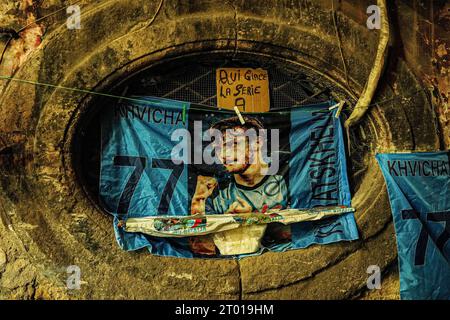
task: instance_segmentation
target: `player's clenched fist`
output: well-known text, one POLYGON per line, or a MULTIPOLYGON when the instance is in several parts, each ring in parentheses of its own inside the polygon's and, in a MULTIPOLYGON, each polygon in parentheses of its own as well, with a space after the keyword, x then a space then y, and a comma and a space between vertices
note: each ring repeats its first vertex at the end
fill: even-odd
POLYGON ((218 185, 217 181, 214 177, 204 176, 197 176, 197 182, 195 192, 192 199, 191 210, 191 214, 195 214, 199 213, 204 214, 205 212, 205 202, 207 198, 211 196, 214 190, 218 185))
POLYGON ((252 212, 252 207, 243 199, 239 197, 236 197, 236 201, 233 202, 229 207, 226 213, 248 213, 252 212))

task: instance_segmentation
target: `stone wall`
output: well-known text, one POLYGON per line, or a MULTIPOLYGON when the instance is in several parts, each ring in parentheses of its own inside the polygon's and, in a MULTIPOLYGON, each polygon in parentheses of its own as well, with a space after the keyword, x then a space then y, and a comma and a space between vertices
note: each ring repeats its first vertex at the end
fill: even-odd
MULTIPOLYGON (((384 180, 372 156, 378 151, 439 150, 449 146, 448 99, 448 8, 443 1, 404 1, 390 4, 391 25, 394 35, 386 72, 376 96, 376 101, 388 101, 373 107, 360 125, 352 130, 367 146, 366 169, 358 173, 358 185, 354 187, 353 199, 361 240, 350 243, 340 243, 280 253, 268 253, 240 261, 163 258, 152 256, 144 252, 122 252, 115 243, 111 220, 88 199, 78 179, 72 149, 77 126, 87 112, 93 108, 92 97, 85 94, 0 79, 0 211, 3 222, 0 226, 0 297, 23 299, 88 298, 218 299, 293 299, 398 298, 395 237, 384 180), (385 280, 382 292, 366 292, 367 266, 376 264, 385 272, 385 280), (82 290, 68 290, 66 268, 70 265, 81 266, 82 290)), ((0 5, 0 28, 18 31, 22 26, 31 25, 19 33, 11 32, 1 38, 1 48, 11 37, 0 67, 0 74, 67 87, 94 90, 109 90, 119 81, 162 60, 201 53, 250 54, 282 59, 332 81, 354 102, 364 86, 376 52, 377 32, 366 28, 366 8, 372 1, 336 1, 337 18, 348 75, 344 71, 331 13, 330 1, 321 0, 273 1, 195 1, 81 0, 82 17, 80 30, 68 30, 65 24, 67 15, 63 9, 70 1, 59 1, 5 0, 0 5)))

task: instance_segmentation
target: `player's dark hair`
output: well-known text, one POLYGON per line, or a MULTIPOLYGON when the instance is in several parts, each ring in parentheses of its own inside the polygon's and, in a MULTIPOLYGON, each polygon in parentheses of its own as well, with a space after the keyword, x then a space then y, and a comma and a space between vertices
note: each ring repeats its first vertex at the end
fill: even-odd
POLYGON ((222 132, 228 129, 239 127, 243 128, 245 130, 253 129, 257 130, 260 129, 264 129, 264 127, 261 121, 255 118, 246 116, 243 116, 245 123, 246 124, 241 124, 239 117, 235 116, 236 117, 232 117, 225 119, 224 119, 216 123, 210 128, 215 129, 216 129, 222 132))

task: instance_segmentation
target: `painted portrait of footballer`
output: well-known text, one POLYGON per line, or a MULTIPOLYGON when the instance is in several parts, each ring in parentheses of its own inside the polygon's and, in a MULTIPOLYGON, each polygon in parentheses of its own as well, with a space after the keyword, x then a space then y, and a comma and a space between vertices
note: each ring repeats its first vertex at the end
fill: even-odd
MULTIPOLYGON (((223 167, 230 176, 230 181, 225 188, 219 189, 219 184, 214 176, 207 176, 201 175, 197 176, 197 181, 191 205, 191 214, 232 214, 258 212, 263 213, 271 209, 285 209, 288 204, 288 188, 284 176, 269 173, 269 165, 263 157, 263 141, 259 139, 252 139, 252 134, 258 135, 259 130, 265 129, 260 120, 252 117, 245 117, 245 124, 241 123, 238 117, 232 117, 220 121, 212 125, 210 129, 218 130, 222 138, 216 146, 216 156, 223 167)), ((191 247, 193 251, 204 253, 215 251, 214 242, 210 236, 203 237, 191 238, 191 247)))

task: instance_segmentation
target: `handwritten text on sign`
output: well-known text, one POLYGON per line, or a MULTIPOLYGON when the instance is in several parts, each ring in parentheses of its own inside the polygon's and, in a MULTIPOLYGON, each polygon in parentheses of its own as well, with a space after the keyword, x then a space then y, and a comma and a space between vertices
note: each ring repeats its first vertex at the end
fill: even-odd
POLYGON ((236 105, 242 112, 264 112, 269 111, 270 106, 269 93, 269 85, 267 70, 246 68, 220 68, 216 70, 217 96, 217 103, 220 108, 233 109, 236 105))

